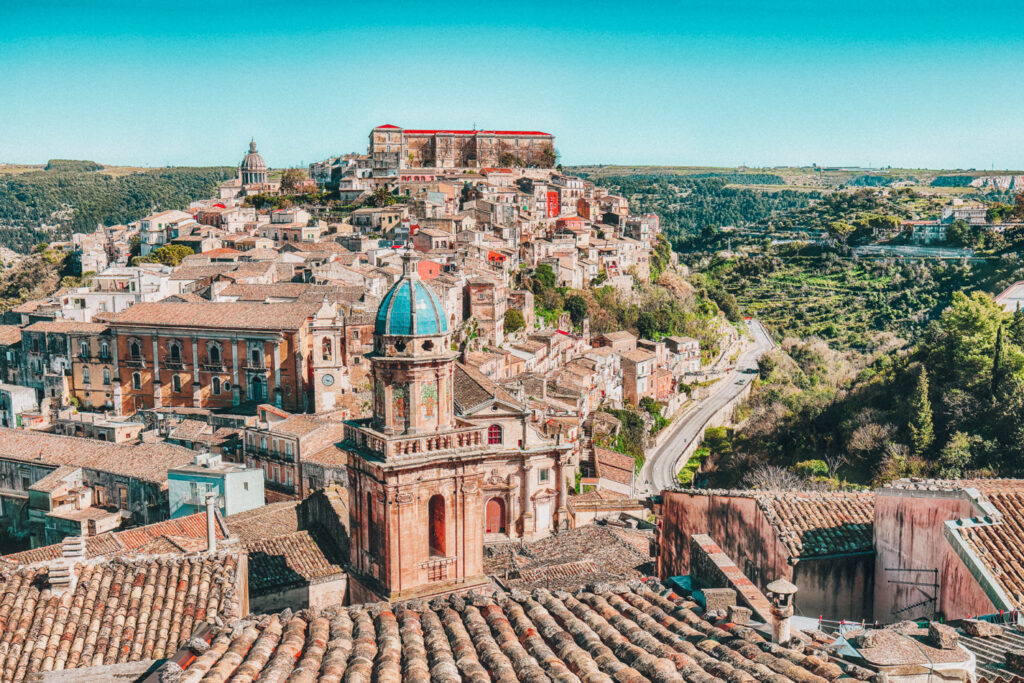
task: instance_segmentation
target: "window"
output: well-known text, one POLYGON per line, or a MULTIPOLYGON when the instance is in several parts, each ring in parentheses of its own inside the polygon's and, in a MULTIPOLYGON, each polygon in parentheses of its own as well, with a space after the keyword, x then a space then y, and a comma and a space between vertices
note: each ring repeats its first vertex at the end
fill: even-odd
POLYGON ((266 450, 267 446, 267 440, 265 436, 264 436, 260 438, 260 447, 262 450, 266 450))
POLYGON ((181 344, 177 342, 171 342, 169 345, 169 350, 170 362, 175 363, 180 363, 182 358, 182 353, 181 344))
POLYGON ((539 472, 539 479, 541 483, 547 482, 549 478, 549 474, 550 470, 546 469, 541 469, 539 472))
POLYGON ((211 385, 211 390, 214 395, 220 395, 221 391, 221 381, 219 377, 213 377, 211 385))
POLYGON ((33 337, 32 342, 32 351, 35 353, 39 353, 39 342, 38 337, 33 337))
POLYGON ((332 358, 332 340, 329 338, 324 338, 322 342, 322 360, 326 361, 330 361, 332 358))
POLYGON ((129 509, 129 492, 127 486, 118 486, 120 506, 123 509, 129 509))
POLYGON ((90 375, 90 371, 88 367, 83 367, 82 374, 82 380, 83 384, 88 384, 91 382, 90 375))
POLYGON ((293 486, 293 475, 292 470, 289 468, 284 470, 285 478, 285 484, 289 486, 293 486))
POLYGON ((262 367, 262 362, 263 358, 262 351, 257 348, 252 348, 250 352, 252 367, 262 367))
POLYGON ((106 341, 100 343, 100 357, 106 359, 104 358, 109 358, 110 354, 109 349, 109 345, 106 341))
POLYGON ((176 392, 180 392, 182 389, 181 377, 178 375, 172 375, 172 391, 176 392))
POLYGON ((138 360, 142 358, 141 346, 140 342, 134 340, 129 343, 129 350, 131 359, 138 360))
POLYGON ((88 357, 89 353, 89 344, 85 339, 80 342, 80 355, 84 357, 88 357))
POLYGON ((491 425, 488 429, 488 445, 500 445, 503 440, 503 431, 501 425, 491 425))
POLYGON ((212 365, 221 365, 221 351, 219 346, 214 344, 210 344, 208 351, 209 363, 212 365))
POLYGON ((243 482, 243 490, 248 491, 249 489, 249 482, 243 482))
POLYGON ((289 441, 285 443, 285 452, 290 459, 293 455, 293 443, 289 441))
POLYGON ((429 548, 431 556, 446 557, 446 545, 445 502, 443 496, 439 495, 435 495, 430 498, 428 505, 429 525, 429 548))
POLYGON ((135 371, 132 375, 132 385, 133 389, 138 390, 142 390, 142 383, 141 374, 135 371))

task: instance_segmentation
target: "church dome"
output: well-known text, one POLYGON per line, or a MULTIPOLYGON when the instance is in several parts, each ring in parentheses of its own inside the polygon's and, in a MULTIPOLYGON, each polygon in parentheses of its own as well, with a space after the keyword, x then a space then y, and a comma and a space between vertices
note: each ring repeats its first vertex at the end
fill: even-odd
POLYGON ((252 140, 249 147, 249 152, 244 158, 241 165, 242 171, 267 171, 267 165, 265 161, 257 151, 256 143, 252 140))
POLYGON ((410 255, 406 255, 403 276, 384 297, 376 315, 374 331, 376 335, 392 335, 411 336, 448 334, 448 329, 444 307, 435 292, 421 280, 410 255))

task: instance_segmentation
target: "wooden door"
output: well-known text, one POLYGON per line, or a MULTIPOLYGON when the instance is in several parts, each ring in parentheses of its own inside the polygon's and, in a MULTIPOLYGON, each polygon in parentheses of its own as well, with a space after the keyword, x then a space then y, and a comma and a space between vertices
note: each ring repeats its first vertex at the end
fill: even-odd
POLYGON ((486 533, 506 533, 505 518, 505 504, 503 499, 497 498, 492 498, 487 502, 486 509, 486 533))

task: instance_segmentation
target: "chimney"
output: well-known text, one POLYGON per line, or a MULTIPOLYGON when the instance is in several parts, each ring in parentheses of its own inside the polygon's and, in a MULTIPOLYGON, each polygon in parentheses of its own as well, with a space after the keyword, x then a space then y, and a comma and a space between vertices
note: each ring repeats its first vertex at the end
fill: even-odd
POLYGON ((777 644, 785 646, 791 640, 791 619, 794 613, 793 601, 798 588, 783 577, 768 584, 767 588, 768 596, 772 604, 771 612, 772 622, 772 641, 777 644))
POLYGON ((48 572, 49 583, 54 593, 58 594, 74 590, 77 577, 73 569, 75 563, 85 558, 85 541, 83 537, 70 536, 62 540, 62 557, 50 565, 48 572))
POLYGON ((215 516, 215 503, 217 496, 216 492, 211 491, 206 493, 207 534, 208 544, 207 552, 212 553, 216 551, 216 538, 215 527, 216 523, 215 516))

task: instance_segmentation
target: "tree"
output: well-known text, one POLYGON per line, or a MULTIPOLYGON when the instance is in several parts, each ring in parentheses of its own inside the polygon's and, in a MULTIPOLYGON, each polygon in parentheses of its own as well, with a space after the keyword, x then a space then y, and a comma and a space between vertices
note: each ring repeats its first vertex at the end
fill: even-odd
POLYGON ((1015 204, 1013 213, 1014 217, 1018 220, 1024 221, 1024 192, 1017 194, 1015 200, 1015 204))
POLYGON ((500 155, 498 162, 501 167, 519 167, 523 166, 522 160, 514 154, 510 152, 506 152, 500 155))
POLYGON ((975 236, 969 224, 965 221, 961 219, 956 219, 947 229, 946 236, 948 242, 966 247, 975 244, 975 236))
POLYGON ((1003 362, 1003 328, 1001 325, 998 329, 993 357, 993 361, 991 381, 991 400, 995 402, 998 389, 1004 373, 1003 362))
POLYGON ((588 312, 588 306, 587 301, 582 297, 576 294, 568 296, 565 300, 565 309, 569 314, 574 325, 580 325, 587 316, 588 312))
POLYGON ((369 199, 370 204, 375 207, 384 207, 393 205, 396 201, 396 198, 388 191, 386 187, 378 186, 373 192, 369 199))
POLYGON ((129 256, 135 257, 139 255, 141 251, 141 245, 142 239, 140 235, 136 234, 129 238, 129 256))
POLYGON ((832 239, 845 244, 849 237, 855 232, 856 228, 851 224, 845 221, 833 221, 828 224, 826 231, 832 239))
POLYGON ((971 449, 972 445, 978 441, 977 437, 972 437, 961 431, 956 431, 950 436, 949 440, 940 451, 938 462, 938 476, 945 478, 959 478, 963 477, 971 461, 972 456, 971 449))
POLYGON ((637 329, 640 337, 646 339, 654 339, 658 333, 658 321, 652 313, 648 312, 641 312, 637 319, 637 329))
POLYGON ((1019 300, 1008 327, 1008 331, 1011 341, 1018 346, 1024 347, 1024 312, 1021 308, 1019 300))
POLYGON ((928 394, 929 388, 928 375, 926 369, 922 366, 919 371, 917 381, 910 405, 910 419, 908 427, 911 439, 911 447, 912 455, 922 457, 930 448, 934 439, 932 410, 928 394))
POLYGON ((307 179, 307 175, 303 170, 296 168, 288 168, 283 171, 281 178, 281 193, 293 194, 297 193, 302 182, 307 179))
POLYGON ((133 259, 138 263, 158 263, 169 266, 175 267, 181 264, 185 257, 195 254, 193 250, 187 246, 175 244, 168 244, 155 249, 150 255, 133 259))
POLYGON ((508 308, 505 313, 504 324, 504 333, 513 333, 525 327, 525 318, 520 310, 512 308, 508 308))
POLYGON ((554 271, 549 264, 541 264, 536 267, 533 275, 534 287, 534 294, 541 294, 544 290, 554 288, 556 284, 557 279, 554 271))

